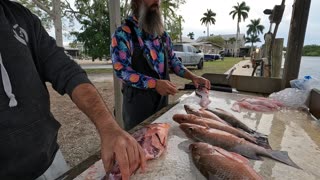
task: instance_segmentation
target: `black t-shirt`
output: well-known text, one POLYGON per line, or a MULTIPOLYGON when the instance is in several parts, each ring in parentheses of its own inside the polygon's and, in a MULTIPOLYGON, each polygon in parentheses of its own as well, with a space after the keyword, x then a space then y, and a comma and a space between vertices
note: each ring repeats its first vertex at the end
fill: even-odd
POLYGON ((50 82, 55 90, 61 94, 71 94, 74 88, 81 83, 90 83, 85 72, 73 61, 66 56, 63 48, 57 46, 55 40, 49 36, 41 24, 40 20, 27 9, 18 3, 5 0, 0 0, 0 54, 12 86, 12 92, 15 96, 18 103, 17 107, 9 107, 9 99, 5 92, 0 72, 0 179, 33 179, 41 175, 50 165, 58 148, 57 141, 57 134, 60 124, 55 120, 50 111, 50 107, 49 94, 45 83, 50 82))

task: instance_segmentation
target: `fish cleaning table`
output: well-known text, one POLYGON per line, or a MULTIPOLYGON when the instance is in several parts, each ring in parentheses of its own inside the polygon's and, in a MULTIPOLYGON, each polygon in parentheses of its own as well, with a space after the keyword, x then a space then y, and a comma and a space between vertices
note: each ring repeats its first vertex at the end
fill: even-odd
MULTIPOLYGON (((250 165, 265 179, 297 179, 312 180, 320 179, 320 123, 315 120, 309 113, 296 110, 284 110, 268 113, 264 113, 244 110, 240 113, 231 111, 232 104, 237 100, 252 96, 230 93, 211 91, 210 96, 211 103, 208 109, 220 108, 230 112, 251 128, 260 132, 268 135, 271 147, 275 150, 287 151, 290 157, 302 170, 291 167, 267 158, 263 157, 264 161, 256 161, 250 160, 250 165)), ((169 123, 171 126, 168 137, 168 144, 166 152, 159 158, 155 160, 148 161, 146 173, 133 175, 130 179, 135 180, 175 180, 179 179, 184 180, 201 180, 206 179, 195 166, 188 148, 193 141, 186 137, 183 131, 179 129, 179 124, 172 120, 172 116, 177 113, 186 114, 183 105, 187 104, 199 109, 199 98, 193 93, 187 96, 172 108, 156 119, 153 123, 169 123)), ((79 180, 84 179, 101 179, 105 174, 101 160, 98 161, 88 169, 75 178, 79 180)))

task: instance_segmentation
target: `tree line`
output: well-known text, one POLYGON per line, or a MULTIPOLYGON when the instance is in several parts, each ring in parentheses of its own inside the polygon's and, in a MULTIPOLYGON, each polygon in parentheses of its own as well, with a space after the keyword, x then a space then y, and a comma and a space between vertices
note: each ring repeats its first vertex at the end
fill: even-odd
POLYGON ((303 48, 302 55, 305 56, 320 56, 320 45, 305 45, 303 48))
MULTIPOLYGON (((248 18, 248 14, 250 10, 250 8, 244 1, 232 7, 232 9, 229 14, 237 23, 237 27, 236 36, 235 38, 233 37, 227 40, 224 40, 220 37, 209 37, 209 27, 210 25, 214 25, 216 21, 215 16, 217 15, 211 9, 207 9, 207 12, 204 13, 202 18, 200 20, 201 24, 203 24, 207 26, 207 41, 208 41, 215 44, 222 45, 224 44, 224 41, 230 42, 232 45, 234 42, 234 52, 237 52, 238 46, 237 48, 240 32, 240 24, 243 20, 243 22, 248 18)), ((258 19, 252 19, 250 24, 247 25, 247 33, 246 31, 247 36, 245 38, 245 43, 251 43, 251 52, 252 50, 255 42, 261 42, 260 37, 259 39, 259 34, 263 34, 264 26, 260 24, 260 18, 258 19)), ((192 40, 193 35, 193 33, 189 33, 188 35, 192 40)), ((234 56, 236 56, 236 53, 234 53, 234 56)))
MULTIPOLYGON (((108 2, 110 1, 102 0, 75 0, 74 4, 70 4, 68 0, 60 1, 62 0, 17 0, 22 4, 28 8, 39 17, 47 30, 51 29, 53 27, 55 31, 55 37, 58 46, 63 47, 63 30, 70 29, 74 29, 74 23, 76 19, 80 23, 81 27, 80 29, 68 31, 65 35, 74 37, 75 41, 71 43, 74 47, 78 43, 83 43, 85 54, 93 58, 92 60, 98 58, 100 59, 109 55, 110 51, 110 24, 108 2)), ((184 4, 186 0, 162 0, 161 3, 162 8, 161 8, 163 15, 165 24, 165 28, 173 40, 181 39, 182 33, 182 22, 184 21, 182 17, 176 13, 180 5, 184 4)), ((120 0, 121 19, 124 20, 130 13, 130 0, 120 0)))

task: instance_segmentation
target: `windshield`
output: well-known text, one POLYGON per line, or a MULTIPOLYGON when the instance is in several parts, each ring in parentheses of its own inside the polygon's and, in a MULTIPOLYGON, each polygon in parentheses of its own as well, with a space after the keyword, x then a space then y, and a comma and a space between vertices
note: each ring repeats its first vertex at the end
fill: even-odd
POLYGON ((181 45, 173 45, 173 50, 176 51, 183 52, 183 46, 181 45))

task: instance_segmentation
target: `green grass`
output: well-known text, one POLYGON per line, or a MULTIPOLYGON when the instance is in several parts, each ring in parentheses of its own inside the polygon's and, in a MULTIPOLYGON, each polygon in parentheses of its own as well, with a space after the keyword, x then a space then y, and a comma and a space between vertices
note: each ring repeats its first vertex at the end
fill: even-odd
POLYGON ((233 66, 243 60, 241 58, 225 57, 223 61, 219 60, 213 61, 209 61, 204 63, 204 66, 202 70, 198 70, 197 68, 192 67, 188 67, 188 69, 192 71, 194 73, 198 75, 201 75, 205 73, 209 73, 222 74, 229 70, 233 66))
MULTIPOLYGON (((204 66, 202 70, 198 70, 195 66, 188 66, 188 69, 192 71, 194 73, 198 75, 201 75, 205 73, 215 73, 222 74, 226 72, 228 70, 235 64, 236 64, 242 60, 242 58, 225 57, 223 61, 219 60, 213 61, 204 62, 204 66)), ((106 69, 86 69, 87 74, 93 74, 108 73, 112 73, 113 71, 113 69, 108 69, 104 68, 106 69)))
POLYGON ((86 73, 89 74, 95 74, 108 73, 112 73, 113 71, 113 69, 110 69, 105 68, 101 69, 85 69, 86 73))

